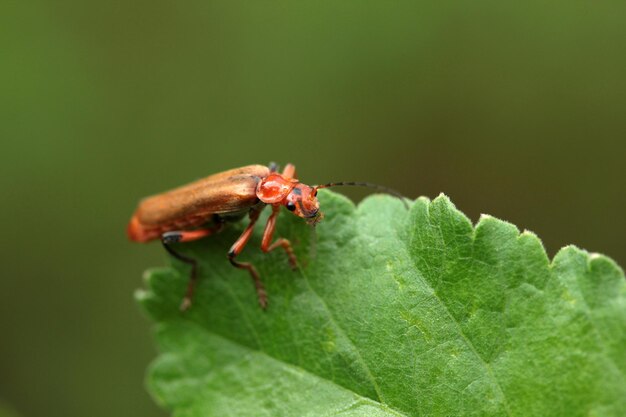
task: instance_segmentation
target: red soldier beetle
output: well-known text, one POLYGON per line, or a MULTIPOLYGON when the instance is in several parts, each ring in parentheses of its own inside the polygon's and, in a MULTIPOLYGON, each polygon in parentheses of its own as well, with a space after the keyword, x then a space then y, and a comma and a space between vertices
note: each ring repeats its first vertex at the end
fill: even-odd
POLYGON ((297 268, 297 261, 290 241, 282 237, 272 242, 277 217, 281 206, 315 226, 323 217, 317 197, 317 189, 346 185, 373 187, 398 197, 408 206, 399 193, 388 188, 369 183, 337 182, 314 186, 305 185, 297 180, 296 171, 294 164, 287 164, 282 173, 278 173, 276 163, 269 166, 253 165, 218 173, 170 191, 143 199, 138 206, 128 225, 127 232, 130 241, 147 242, 160 239, 166 251, 174 257, 191 266, 190 277, 185 296, 179 308, 183 311, 190 307, 197 278, 197 261, 174 250, 171 244, 197 240, 221 231, 225 222, 239 219, 247 214, 251 221, 228 252, 229 261, 235 267, 247 270, 253 279, 260 305, 264 310, 267 306, 267 295, 256 268, 248 262, 240 262, 235 259, 241 252, 252 236, 254 226, 266 205, 270 205, 272 210, 264 229, 261 246, 263 252, 269 252, 279 247, 283 248, 293 269, 297 268))

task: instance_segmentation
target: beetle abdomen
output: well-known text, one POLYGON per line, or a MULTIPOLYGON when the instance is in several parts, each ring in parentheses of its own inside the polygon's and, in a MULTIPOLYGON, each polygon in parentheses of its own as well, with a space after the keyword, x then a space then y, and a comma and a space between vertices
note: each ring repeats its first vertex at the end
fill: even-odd
POLYGON ((137 216, 133 216, 127 227, 127 234, 130 240, 141 242, 146 242, 160 238, 164 232, 176 230, 186 230, 200 226, 208 222, 211 218, 212 214, 204 216, 190 216, 186 218, 177 220, 173 223, 154 226, 146 225, 142 224, 137 216))

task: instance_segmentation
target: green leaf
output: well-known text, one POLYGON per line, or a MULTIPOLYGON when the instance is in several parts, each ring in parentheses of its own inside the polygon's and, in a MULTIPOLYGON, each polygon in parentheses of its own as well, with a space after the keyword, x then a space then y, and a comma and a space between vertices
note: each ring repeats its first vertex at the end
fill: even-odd
POLYGON ((146 274, 147 290, 138 292, 137 298, 156 324, 156 336, 161 354, 149 370, 148 387, 156 401, 179 416, 618 416, 626 416, 626 284, 623 273, 611 259, 568 246, 549 261, 539 239, 530 232, 521 233, 511 224, 484 215, 475 227, 444 195, 431 202, 420 197, 408 212, 400 201, 386 196, 372 196, 355 208, 347 199, 331 192, 319 193, 326 217, 315 231, 287 211, 281 215, 277 234, 292 239, 302 268, 292 272, 282 251, 263 254, 259 248, 261 226, 240 258, 255 263, 269 292, 269 310, 260 310, 248 272, 230 267, 225 254, 243 227, 241 223, 213 238, 178 247, 201 261, 201 277, 192 308, 183 314, 178 309, 187 284, 188 267, 174 260, 174 268, 153 269, 146 274))

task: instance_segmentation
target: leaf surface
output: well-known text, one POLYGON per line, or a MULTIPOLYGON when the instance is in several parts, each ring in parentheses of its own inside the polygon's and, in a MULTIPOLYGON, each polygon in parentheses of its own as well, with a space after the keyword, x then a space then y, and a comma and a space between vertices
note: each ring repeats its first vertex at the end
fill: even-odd
POLYGON ((560 251, 551 263, 539 239, 529 231, 521 233, 511 224, 484 215, 475 226, 445 197, 416 200, 408 211, 399 200, 384 196, 369 197, 357 207, 340 195, 322 189, 319 200, 327 218, 313 230, 288 212, 281 215, 276 236, 285 236, 293 242, 301 267, 292 272, 282 251, 265 254, 259 250, 261 226, 240 258, 255 263, 268 290, 270 306, 264 313, 258 306, 255 292, 247 272, 230 267, 225 254, 245 225, 238 224, 215 237, 178 247, 187 255, 200 259, 200 280, 192 309, 182 314, 178 308, 187 283, 188 267, 175 261, 172 268, 153 269, 146 273, 147 289, 138 292, 137 298, 156 325, 156 337, 161 353, 149 370, 148 387, 155 399, 179 417, 217 416, 626 416, 626 282, 620 268, 610 259, 569 246, 560 251))

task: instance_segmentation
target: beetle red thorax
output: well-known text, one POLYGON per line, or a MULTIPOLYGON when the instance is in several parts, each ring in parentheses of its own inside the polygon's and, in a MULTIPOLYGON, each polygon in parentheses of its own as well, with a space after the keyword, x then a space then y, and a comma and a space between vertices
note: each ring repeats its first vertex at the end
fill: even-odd
POLYGON ((263 203, 270 204, 280 204, 298 183, 298 181, 294 179, 288 179, 277 173, 272 173, 258 183, 256 191, 257 196, 263 203))
POLYGON ((287 178, 277 173, 273 173, 268 176, 259 182, 256 192, 259 199, 264 203, 274 205, 283 205, 290 211, 300 217, 310 219, 317 219, 319 216, 319 203, 316 197, 316 191, 313 187, 300 183, 298 180, 287 178))

